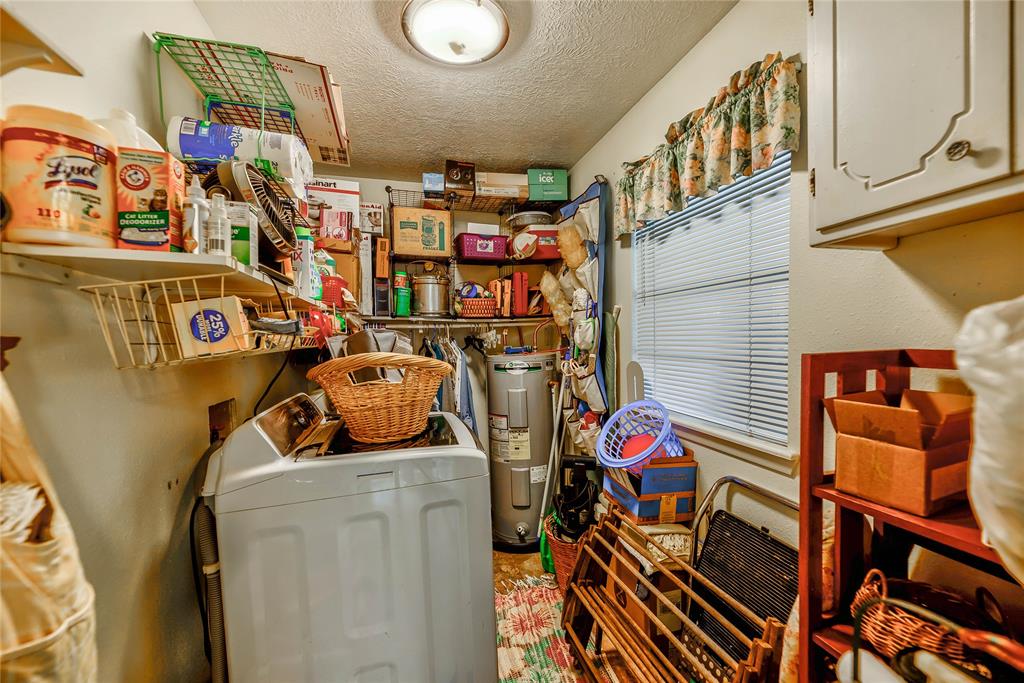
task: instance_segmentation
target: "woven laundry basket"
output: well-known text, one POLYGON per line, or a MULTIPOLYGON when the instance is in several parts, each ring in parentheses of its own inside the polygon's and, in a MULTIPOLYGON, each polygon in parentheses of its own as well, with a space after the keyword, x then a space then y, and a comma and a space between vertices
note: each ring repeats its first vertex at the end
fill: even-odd
POLYGON ((377 352, 353 355, 329 361, 315 367, 308 372, 307 377, 319 383, 346 424, 353 439, 367 443, 385 443, 415 436, 426 429, 430 409, 443 377, 452 372, 452 367, 443 361, 416 355, 377 352), (354 383, 351 373, 367 368, 398 369, 403 371, 402 382, 377 381, 354 383))

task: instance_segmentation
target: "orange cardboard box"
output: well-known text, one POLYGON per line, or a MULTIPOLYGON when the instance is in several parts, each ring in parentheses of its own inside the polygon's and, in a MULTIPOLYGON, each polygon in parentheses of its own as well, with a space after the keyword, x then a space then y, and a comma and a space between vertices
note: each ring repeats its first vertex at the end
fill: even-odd
POLYGON ((183 252, 182 237, 183 207, 185 194, 184 169, 182 162, 165 152, 120 147, 117 157, 117 169, 118 247, 128 249, 183 252))
POLYGON ((837 432, 835 486, 839 490, 921 516, 928 516, 964 498, 967 484, 967 462, 970 449, 972 396, 908 390, 901 396, 900 406, 889 406, 882 391, 864 392, 826 400, 826 409, 837 432))

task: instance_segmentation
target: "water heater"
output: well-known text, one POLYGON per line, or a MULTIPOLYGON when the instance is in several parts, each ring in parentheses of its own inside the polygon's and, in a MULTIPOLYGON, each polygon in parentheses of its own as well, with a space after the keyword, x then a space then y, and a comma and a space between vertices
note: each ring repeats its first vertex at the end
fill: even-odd
POLYGON ((552 410, 553 404, 549 383, 554 377, 557 354, 553 352, 536 354, 512 354, 489 356, 487 360, 491 490, 493 539, 500 543, 522 545, 533 543, 539 539, 538 519, 541 513, 553 428, 552 410))

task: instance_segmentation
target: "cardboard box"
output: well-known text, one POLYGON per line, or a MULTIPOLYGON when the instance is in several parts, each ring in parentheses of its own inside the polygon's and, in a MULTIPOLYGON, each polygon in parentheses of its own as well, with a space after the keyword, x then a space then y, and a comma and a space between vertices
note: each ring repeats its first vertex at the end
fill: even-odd
POLYGON ((403 207, 393 207, 391 219, 393 246, 394 253, 411 256, 450 256, 452 247, 452 217, 449 211, 403 207))
POLYGON ((390 240, 386 238, 375 238, 375 260, 374 277, 379 278, 390 279, 390 240))
POLYGON ((295 106, 296 122, 301 130, 313 162, 348 167, 350 163, 349 150, 350 144, 345 121, 341 87, 335 83, 327 67, 309 62, 302 58, 282 55, 268 52, 267 56, 274 70, 295 106))
POLYGON ((258 264, 258 249, 259 225, 258 218, 255 208, 247 202, 235 202, 226 202, 231 235, 231 254, 240 262, 247 265, 258 264))
MULTIPOLYGON (((348 226, 356 229, 360 229, 360 188, 358 182, 329 177, 316 177, 311 184, 306 185, 309 218, 319 224, 321 220, 321 210, 325 208, 335 210, 349 214, 345 220, 348 226)), ((340 235, 329 235, 322 235, 340 237, 340 235)))
POLYGON ((172 304, 171 309, 183 359, 250 349, 253 342, 248 321, 239 296, 227 296, 226 297, 189 301, 172 304))
POLYGON ((627 516, 640 524, 673 523, 692 520, 695 513, 695 499, 697 464, 692 457, 692 453, 688 451, 689 455, 673 458, 653 458, 643 467, 639 492, 634 491, 615 479, 606 472, 604 479, 604 490, 624 508, 627 516))
POLYGON ((972 396, 907 390, 901 398, 899 406, 889 406, 882 391, 863 392, 826 400, 826 409, 837 432, 835 486, 839 490, 904 511, 923 516, 928 516, 965 498, 968 457, 970 448, 972 396))
POLYGON ((359 228, 364 234, 383 235, 384 225, 384 214, 385 208, 383 204, 379 203, 365 203, 360 203, 360 213, 359 228))
POLYGON ((529 169, 527 174, 529 186, 529 201, 568 201, 568 172, 563 169, 529 169))
POLYGON ((185 189, 183 164, 168 153, 156 151, 119 147, 117 155, 117 183, 118 247, 128 249, 182 252, 182 230, 185 189))
POLYGON ((359 291, 356 300, 359 304, 359 310, 362 315, 373 315, 373 272, 374 268, 373 235, 358 232, 358 250, 360 274, 359 291))
POLYGON ((358 253, 342 253, 330 252, 335 261, 336 273, 348 282, 348 289, 358 303, 360 301, 361 279, 360 259, 358 253))
POLYGON ((385 279, 374 279, 374 292, 373 299, 374 309, 373 314, 379 316, 391 316, 391 293, 389 281, 385 279))
POLYGON ((447 160, 445 165, 444 184, 444 196, 454 194, 458 196, 473 197, 475 193, 475 165, 471 163, 451 160, 447 160))
POLYGON ((357 250, 353 240, 353 235, 358 233, 350 233, 349 237, 345 239, 327 238, 321 237, 316 240, 317 246, 319 248, 325 249, 331 252, 348 253, 353 253, 357 250))
POLYGON ((422 173, 422 179, 423 193, 426 198, 437 199, 444 199, 445 181, 444 174, 440 173, 422 173))
POLYGON ((527 200, 529 196, 529 182, 527 174, 518 174, 481 172, 476 174, 476 195, 483 196, 504 197, 522 200, 527 200))

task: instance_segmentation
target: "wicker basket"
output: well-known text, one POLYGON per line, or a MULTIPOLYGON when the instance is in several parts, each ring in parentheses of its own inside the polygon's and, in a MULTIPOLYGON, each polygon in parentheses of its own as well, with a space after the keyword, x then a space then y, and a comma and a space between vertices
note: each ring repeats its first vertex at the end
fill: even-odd
POLYGON ((566 591, 577 560, 580 546, 579 542, 570 542, 562 540, 557 534, 554 516, 550 515, 545 519, 544 526, 547 541, 551 550, 555 567, 556 582, 564 595, 566 591))
MULTIPOLYGON (((982 653, 965 648, 959 636, 942 625, 929 621, 897 606, 877 604, 865 610, 861 623, 864 638, 883 656, 889 659, 908 647, 916 647, 933 652, 972 669, 977 669, 982 653)), ((896 598, 924 607, 967 628, 980 629, 1001 634, 1006 633, 1005 620, 995 599, 985 589, 979 589, 978 601, 987 602, 990 609, 999 616, 998 622, 982 608, 970 602, 958 594, 926 583, 897 579, 887 579, 881 571, 873 568, 866 576, 851 605, 851 614, 856 615, 860 607, 873 598, 896 598)))
POLYGON ((497 306, 497 299, 488 297, 489 298, 461 298, 459 302, 460 304, 460 317, 465 318, 490 318, 494 317, 497 306))
POLYGON ((358 354, 328 361, 311 369, 306 376, 321 385, 337 411, 345 421, 353 439, 367 443, 385 443, 415 436, 426 429, 430 409, 442 379, 453 370, 446 362, 422 356, 379 352, 358 354), (350 373, 366 368, 390 368, 404 370, 402 382, 375 381, 355 384, 350 373))

